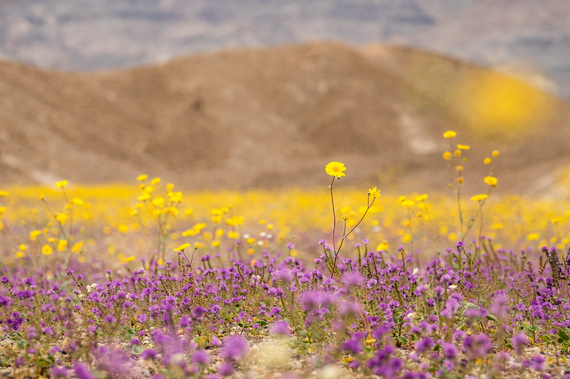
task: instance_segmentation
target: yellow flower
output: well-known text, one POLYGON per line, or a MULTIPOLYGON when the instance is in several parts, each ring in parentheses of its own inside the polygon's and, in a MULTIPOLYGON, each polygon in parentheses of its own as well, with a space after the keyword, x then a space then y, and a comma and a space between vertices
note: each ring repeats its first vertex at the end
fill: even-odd
POLYGON ((347 214, 344 214, 342 217, 343 220, 346 221, 351 217, 347 214))
POLYGON ((0 198, 9 196, 9 192, 5 191, 0 191, 0 198))
POLYGON ((128 226, 124 224, 120 224, 117 228, 119 232, 123 233, 127 233, 129 229, 129 227, 128 226))
POLYGON ((211 242, 211 246, 215 248, 219 247, 220 246, 220 242, 219 240, 215 240, 211 242))
POLYGON ((66 222, 68 218, 67 214, 63 213, 58 213, 55 217, 62 225, 66 222))
POLYGON ((345 176, 344 172, 346 168, 343 163, 333 161, 327 164, 325 169, 327 174, 331 176, 337 177, 337 179, 339 179, 344 176, 345 176))
POLYGON ((401 203, 401 205, 408 208, 412 207, 415 203, 414 201, 408 200, 403 200, 401 203))
POLYGON ((376 341, 376 339, 374 338, 369 334, 365 341, 366 344, 369 345, 373 345, 376 341))
POLYGON ((82 200, 82 199, 77 198, 73 198, 72 200, 71 198, 70 204, 75 205, 76 205, 80 206, 84 204, 82 200))
POLYGON ((460 157, 462 153, 461 154, 461 150, 458 150, 458 149, 454 151, 454 156, 459 157, 460 157))
POLYGON ((55 184, 56 187, 61 188, 63 189, 68 183, 68 181, 67 180, 63 180, 61 181, 57 181, 55 184))
POLYGON ((456 136, 456 132, 454 131, 449 130, 449 131, 444 132, 443 135, 444 138, 452 138, 456 136))
POLYGON ((494 157, 498 157, 499 155, 499 151, 495 150, 492 152, 492 156, 494 157))
POLYGON ((19 250, 23 252, 27 251, 27 245, 24 244, 20 244, 19 246, 19 250))
POLYGON ((423 194, 418 196, 414 199, 418 202, 424 201, 428 198, 428 194, 423 194))
POLYGON ((540 238, 540 234, 538 233, 532 233, 527 236, 527 240, 530 241, 538 240, 540 238))
POLYGON ((484 164, 490 164, 492 160, 490 159, 492 158, 486 157, 484 160, 484 164))
POLYGON ((75 253, 79 252, 82 248, 84 243, 84 240, 82 240, 76 243, 72 246, 72 252, 75 253))
POLYGON ((472 197, 471 198, 472 201, 480 201, 484 200, 488 198, 488 195, 486 194, 479 194, 472 197))
POLYGON ((371 197, 375 198, 379 198, 380 196, 380 190, 378 190, 376 186, 375 186, 370 189, 369 189, 368 193, 371 197))
POLYGON ((38 230, 34 230, 29 233, 29 237, 31 241, 36 241, 38 236, 40 236, 42 233, 42 231, 38 230))
POLYGON ((66 250, 68 244, 67 240, 63 239, 61 240, 59 240, 57 247, 58 251, 62 251, 66 250))
POLYGON ((152 205, 153 205, 160 208, 164 206, 165 202, 165 199, 163 197, 159 197, 152 200, 152 205))
POLYGON ((458 147, 457 148, 460 150, 469 150, 470 148, 470 146, 468 145, 464 145, 460 144, 456 146, 458 147))
POLYGON ((146 180, 148 176, 149 175, 147 175, 141 174, 143 175, 139 175, 137 178, 137 181, 141 181, 141 182, 146 180))
POLYGON ((386 251, 388 248, 388 242, 386 241, 381 242, 377 247, 377 250, 380 251, 386 251))
POLYGON ((119 258, 120 262, 124 264, 135 260, 135 256, 131 256, 125 257, 126 256, 122 256, 120 257, 119 258))
POLYGON ((47 256, 51 254, 52 254, 53 250, 51 246, 46 244, 42 248, 42 253, 47 256))
POLYGON ((239 233, 235 231, 230 231, 227 233, 227 237, 231 239, 238 239, 239 237, 239 233))
POLYGON ((136 198, 140 201, 145 201, 151 198, 151 196, 147 193, 145 193, 141 195, 136 198))
POLYGON ((444 151, 443 158, 445 160, 449 160, 451 158, 452 154, 448 151, 446 151, 445 153, 444 151))
POLYGON ((493 187, 496 187, 498 182, 498 180, 497 178, 490 176, 488 176, 484 178, 484 182, 489 185, 493 187))
POLYGON ((152 185, 156 185, 160 183, 161 178, 159 177, 155 177, 157 178, 152 179, 151 183, 152 185))
POLYGON ((191 246, 190 245, 189 243, 186 243, 181 245, 177 248, 173 250, 175 251, 183 251, 187 248, 191 246))

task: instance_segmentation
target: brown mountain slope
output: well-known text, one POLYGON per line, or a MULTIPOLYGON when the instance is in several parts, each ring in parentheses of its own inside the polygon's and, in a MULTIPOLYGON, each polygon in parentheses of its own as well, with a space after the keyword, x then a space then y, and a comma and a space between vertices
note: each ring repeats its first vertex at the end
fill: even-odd
MULTIPOLYGON (((564 122, 570 113, 566 104, 541 93, 532 92, 549 111, 549 116, 526 119, 524 129, 517 124, 503 130, 486 121, 484 129, 477 127, 478 114, 471 105, 472 99, 481 97, 477 84, 486 81, 489 71, 439 56, 397 48, 372 48, 361 51, 335 42, 286 47, 230 51, 186 57, 160 66, 97 74, 54 73, 7 62, 0 63, 0 170, 4 183, 52 182, 63 177, 77 183, 130 182, 141 172, 158 175, 189 188, 307 186, 324 184, 324 164, 331 160, 343 161, 349 168, 348 184, 364 186, 378 184, 383 188, 396 187, 402 191, 423 190, 434 186, 445 187, 445 167, 440 155, 447 146, 441 137, 443 130, 454 129, 460 133, 461 141, 472 145, 473 175, 484 175, 481 159, 493 149, 502 149, 500 174, 504 174, 503 186, 523 190, 517 180, 531 181, 570 157, 563 140, 569 135, 564 122)), ((528 87, 515 81, 518 90, 528 87)))

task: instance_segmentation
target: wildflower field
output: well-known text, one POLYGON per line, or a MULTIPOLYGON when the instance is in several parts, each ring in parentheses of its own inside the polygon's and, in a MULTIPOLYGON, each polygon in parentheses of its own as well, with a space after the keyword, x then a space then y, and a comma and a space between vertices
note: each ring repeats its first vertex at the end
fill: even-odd
POLYGON ((494 164, 501 159, 499 151, 490 151, 484 162, 468 162, 469 146, 456 143, 456 134, 448 130, 449 151, 443 152, 442 169, 449 169, 449 180, 438 193, 387 194, 378 188, 344 188, 342 178, 351 171, 340 162, 323 163, 323 176, 315 179, 315 190, 179 192, 173 184, 141 174, 131 186, 79 187, 62 179, 50 188, 0 188, 0 249, 2 255, 0 297, 0 373, 3 377, 152 378, 209 377, 308 377, 461 378, 570 377, 570 302, 570 202, 494 194, 501 181, 494 164), (464 181, 463 171, 476 164, 488 166, 488 175, 479 179, 486 187, 486 192, 466 197, 470 183, 464 181))

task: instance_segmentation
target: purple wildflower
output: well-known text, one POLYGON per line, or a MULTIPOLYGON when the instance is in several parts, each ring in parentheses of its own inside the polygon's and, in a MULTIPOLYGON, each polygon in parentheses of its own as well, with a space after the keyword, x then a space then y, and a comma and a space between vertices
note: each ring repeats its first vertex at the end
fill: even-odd
POLYGON ((204 366, 208 364, 210 360, 209 355, 203 350, 198 350, 196 351, 195 351, 192 357, 192 361, 196 364, 199 365, 204 366))
POLYGON ((236 361, 242 358, 247 354, 248 348, 247 343, 245 339, 238 335, 231 335, 225 339, 224 344, 223 356, 228 360, 236 361))
POLYGON ((222 346, 222 344, 220 340, 215 336, 212 336, 211 341, 211 345, 214 346, 222 346))
POLYGON ((283 320, 284 321, 279 321, 273 324, 271 328, 271 333, 275 334, 276 335, 283 335, 287 336, 291 334, 291 330, 289 325, 288 322, 283 320))
POLYGON ((361 353, 363 349, 359 340, 355 338, 352 338, 347 340, 342 344, 341 348, 343 351, 347 351, 353 354, 357 354, 361 353))
POLYGON ((457 358, 458 354, 458 350, 456 346, 450 343, 444 342, 443 345, 443 350, 444 356, 448 359, 452 360, 457 358))
POLYGON ((50 370, 51 378, 67 378, 69 377, 69 373, 67 369, 62 367, 55 366, 50 370))
POLYGON ((539 371, 543 371, 544 369, 544 364, 546 361, 544 357, 540 355, 535 355, 532 359, 532 366, 534 370, 539 371))
POLYGON ((354 287, 362 285, 364 281, 364 278, 361 273, 357 271, 353 271, 351 272, 347 272, 343 275, 342 280, 346 285, 348 287, 354 287))
POLYGON ((235 370, 231 362, 225 362, 219 367, 218 372, 220 375, 224 376, 228 376, 232 375, 235 371, 235 370))
POLYGON ((517 354, 520 355, 522 354, 522 350, 524 346, 528 344, 528 339, 526 335, 521 333, 514 335, 511 341, 514 348, 517 354))
POLYGON ((293 279, 293 274, 290 269, 284 268, 274 272, 274 276, 279 280, 285 282, 291 282, 293 279))
POLYGON ((105 323, 109 323, 110 324, 115 323, 116 320, 114 316, 110 315, 106 315, 103 319, 103 320, 105 323))
POLYGON ((447 301, 445 305, 445 308, 441 311, 441 315, 449 319, 452 319, 455 313, 456 313, 459 308, 459 304, 456 298, 452 297, 450 297, 447 301))
POLYGON ((506 317, 508 308, 508 297, 506 294, 502 293, 497 293, 490 308, 490 311, 497 317, 503 319, 506 317))
POLYGON ((152 360, 156 359, 157 355, 157 352, 153 349, 148 349, 144 351, 143 351, 140 356, 143 360, 151 359, 152 360))
POLYGON ((320 293, 316 291, 305 291, 301 296, 300 300, 303 305, 310 309, 315 308, 319 305, 320 301, 320 293))
POLYGON ((434 340, 428 337, 418 341, 415 345, 416 349, 419 353, 423 353, 433 348, 434 346, 434 340))
POLYGON ((90 371, 87 366, 79 362, 76 362, 73 367, 75 374, 76 375, 78 379, 95 379, 95 377, 90 371))

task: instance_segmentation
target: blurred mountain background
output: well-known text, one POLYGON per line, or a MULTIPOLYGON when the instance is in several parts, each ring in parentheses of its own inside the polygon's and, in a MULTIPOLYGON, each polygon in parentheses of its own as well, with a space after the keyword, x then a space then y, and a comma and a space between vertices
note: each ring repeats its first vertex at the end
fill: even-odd
POLYGON ((533 77, 546 88, 570 99, 570 3, 566 0, 346 0, 192 0, 0 0, 0 55, 6 58, 48 68, 63 70, 103 70, 159 63, 185 54, 239 47, 256 47, 329 40, 337 40, 356 45, 380 42, 405 45, 442 53, 468 61, 533 77))
POLYGON ((448 147, 440 134, 450 128, 458 131, 462 142, 472 144, 473 177, 486 174, 481 160, 496 148, 502 151, 500 171, 504 188, 521 193, 561 194, 567 189, 570 130, 568 126, 570 90, 570 2, 563 0, 352 0, 277 1, 265 0, 0 0, 0 97, 0 172, 5 183, 48 183, 63 178, 82 183, 129 181, 141 172, 163 176, 190 188, 308 186, 323 182, 318 178, 328 160, 342 160, 350 167, 353 184, 392 186, 401 192, 441 186, 447 173, 440 154, 448 147))

